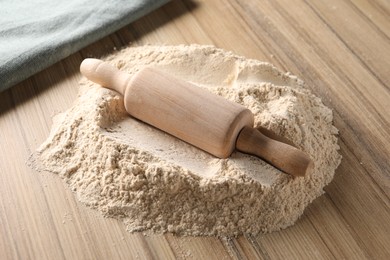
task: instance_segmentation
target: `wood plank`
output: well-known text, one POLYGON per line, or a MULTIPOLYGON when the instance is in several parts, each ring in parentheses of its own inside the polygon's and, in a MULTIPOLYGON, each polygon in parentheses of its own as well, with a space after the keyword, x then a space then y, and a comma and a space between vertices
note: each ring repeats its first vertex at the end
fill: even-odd
POLYGON ((159 250, 151 250, 153 254, 153 259, 160 259, 163 255, 165 259, 176 259, 177 257, 175 250, 174 250, 169 242, 169 239, 166 237, 169 235, 146 235, 144 238, 147 243, 148 243, 149 247, 153 249, 155 248, 159 248, 159 250))
POLYGON ((356 9, 352 8, 349 1, 332 0, 327 2, 319 1, 305 1, 314 10, 327 26, 331 27, 333 31, 350 50, 355 56, 361 60, 362 64, 368 72, 369 72, 383 84, 389 86, 390 82, 389 74, 390 74, 390 39, 385 35, 375 26, 365 20, 356 9))
POLYGON ((176 258, 181 259, 227 259, 231 258, 221 242, 217 238, 213 237, 178 237, 168 233, 165 237, 175 251, 176 258))
POLYGON ((235 259, 268 259, 269 257, 266 253, 254 247, 252 243, 250 243, 247 236, 240 236, 235 239, 231 239, 221 238, 221 241, 224 243, 225 247, 231 256, 235 259))
POLYGON ((12 243, 8 246, 13 246, 13 250, 18 257, 27 259, 29 258, 50 257, 63 258, 63 253, 59 244, 57 233, 51 231, 55 229, 52 222, 48 220, 48 211, 42 210, 46 206, 41 204, 44 200, 42 193, 38 190, 40 186, 38 180, 31 174, 25 174, 29 171, 22 161, 27 158, 28 151, 17 149, 11 149, 20 146, 19 140, 23 140, 23 136, 15 111, 10 110, 5 117, 4 115, 0 118, 1 126, 7 125, 7 128, 2 127, 1 132, 0 144, 3 148, 2 153, 8 156, 1 156, 1 168, 2 178, 0 190, 2 191, 3 201, 2 207, 7 214, 6 218, 8 233, 12 235, 12 240, 19 241, 18 243, 12 243), (45 253, 45 246, 55 249, 45 253), (12 174, 12 178, 8 178, 8 174, 12 174), (41 231, 46 237, 40 236, 41 231), (31 198, 34 198, 34 203, 31 203, 31 198), (29 216, 35 216, 30 218, 29 216))
POLYGON ((355 234, 347 220, 344 219, 340 211, 336 208, 328 193, 318 199, 308 207, 305 214, 308 218, 320 236, 323 242, 325 243, 336 259, 343 259, 347 258, 358 259, 368 258, 365 252, 359 245, 355 238, 355 234), (341 249, 339 245, 343 245, 341 249))
POLYGON ((303 217, 296 223, 298 224, 279 232, 275 232, 270 234, 255 236, 255 240, 264 251, 269 255, 270 259, 331 259, 335 257, 319 235, 308 218, 303 217))
POLYGON ((389 39, 390 35, 390 19, 388 18, 390 15, 390 2, 385 0, 383 1, 358 0, 357 0, 350 0, 353 5, 361 12, 366 20, 368 19, 367 23, 372 23, 376 26, 378 30, 385 34, 389 39))
MULTIPOLYGON (((384 194, 374 192, 372 188, 373 184, 367 171, 357 162, 350 148, 347 148, 345 144, 341 142, 341 149, 343 149, 344 163, 340 165, 339 174, 335 176, 335 180, 326 189, 332 202, 343 219, 346 223, 356 242, 370 258, 385 259, 385 256, 390 255, 390 251, 388 238, 390 233, 390 225, 387 219, 390 219, 390 200, 384 194), (374 237, 377 239, 372 239, 374 237)), ((347 234, 342 236, 346 238, 347 234)))

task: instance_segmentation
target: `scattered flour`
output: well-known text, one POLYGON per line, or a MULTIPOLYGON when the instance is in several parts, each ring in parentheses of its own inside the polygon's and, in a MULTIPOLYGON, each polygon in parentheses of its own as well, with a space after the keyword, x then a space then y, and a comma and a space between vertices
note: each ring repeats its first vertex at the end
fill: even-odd
POLYGON ((237 152, 227 159, 219 159, 139 121, 127 115, 124 109, 122 97, 115 92, 100 87, 84 78, 81 82, 81 91, 76 103, 67 111, 55 117, 51 134, 33 156, 40 164, 41 169, 59 174, 74 192, 80 201, 110 217, 121 219, 130 231, 172 232, 183 235, 206 235, 233 236, 245 233, 254 234, 276 231, 292 225, 303 212, 306 206, 323 193, 323 187, 331 181, 341 158, 337 151, 337 130, 332 124, 332 112, 316 97, 305 88, 303 82, 289 74, 283 74, 270 64, 244 58, 211 46, 190 45, 186 46, 148 46, 124 49, 105 59, 131 75, 144 66, 156 67, 249 108, 255 115, 255 126, 266 128, 288 139, 311 156, 315 163, 315 171, 305 178, 295 178, 283 173, 258 158, 237 152))

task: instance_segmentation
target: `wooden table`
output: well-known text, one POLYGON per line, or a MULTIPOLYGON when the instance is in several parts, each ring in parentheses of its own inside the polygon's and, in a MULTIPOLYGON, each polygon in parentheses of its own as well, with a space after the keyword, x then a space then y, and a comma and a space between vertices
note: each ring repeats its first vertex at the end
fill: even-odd
POLYGON ((134 258, 246 259, 390 259, 390 164, 390 2, 386 0, 231 0, 187 1, 172 2, 147 16, 56 64, 0 95, 0 259, 130 259, 134 258), (340 131, 339 142, 343 159, 334 179, 325 189, 326 193, 311 204, 296 225, 280 232, 256 236, 243 236, 229 240, 212 237, 177 237, 171 234, 159 235, 129 234, 120 220, 108 219, 80 204, 58 176, 34 172, 25 163, 29 156, 48 136, 53 115, 70 107, 78 93, 79 65, 84 57, 100 57, 126 45, 137 46, 148 44, 180 44, 185 43, 212 44, 250 58, 271 62, 284 71, 289 71, 305 80, 308 87, 334 111, 334 123, 340 131))

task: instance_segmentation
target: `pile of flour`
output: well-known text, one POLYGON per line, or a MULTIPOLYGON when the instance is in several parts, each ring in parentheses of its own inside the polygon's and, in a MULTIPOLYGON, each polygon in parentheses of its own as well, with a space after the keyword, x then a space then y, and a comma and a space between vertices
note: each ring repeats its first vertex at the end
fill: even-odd
POLYGON ((124 49, 105 59, 109 62, 132 75, 145 65, 158 68, 249 108, 255 114, 255 127, 266 128, 287 139, 309 154, 315 164, 314 172, 304 178, 287 175, 258 158, 237 152, 227 159, 219 159, 127 115, 123 105, 123 98, 118 93, 101 87, 85 79, 82 80, 80 94, 72 108, 54 118, 54 123, 50 136, 40 147, 34 155, 42 169, 59 174, 66 182, 82 203, 101 212, 106 216, 122 219, 129 231, 173 232, 184 235, 207 235, 232 236, 245 233, 254 234, 275 231, 292 225, 303 212, 306 206, 323 193, 323 187, 331 181, 341 158, 337 151, 337 130, 332 124, 332 112, 294 76, 282 73, 270 64, 244 58, 211 46, 190 45, 186 46, 148 46, 124 49))

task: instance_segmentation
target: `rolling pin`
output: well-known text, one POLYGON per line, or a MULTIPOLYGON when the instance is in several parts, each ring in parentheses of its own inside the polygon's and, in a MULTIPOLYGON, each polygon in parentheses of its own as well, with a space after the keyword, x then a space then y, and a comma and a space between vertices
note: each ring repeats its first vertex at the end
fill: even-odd
POLYGON ((172 135, 219 158, 228 158, 235 148, 239 151, 260 157, 277 168, 294 176, 304 176, 313 169, 313 163, 306 153, 290 145, 269 138, 253 127, 254 117, 251 111, 242 105, 232 102, 183 80, 150 67, 144 68, 139 71, 132 77, 128 74, 98 59, 85 59, 80 66, 81 73, 90 80, 118 92, 124 96, 124 105, 127 112, 132 116, 172 135))

